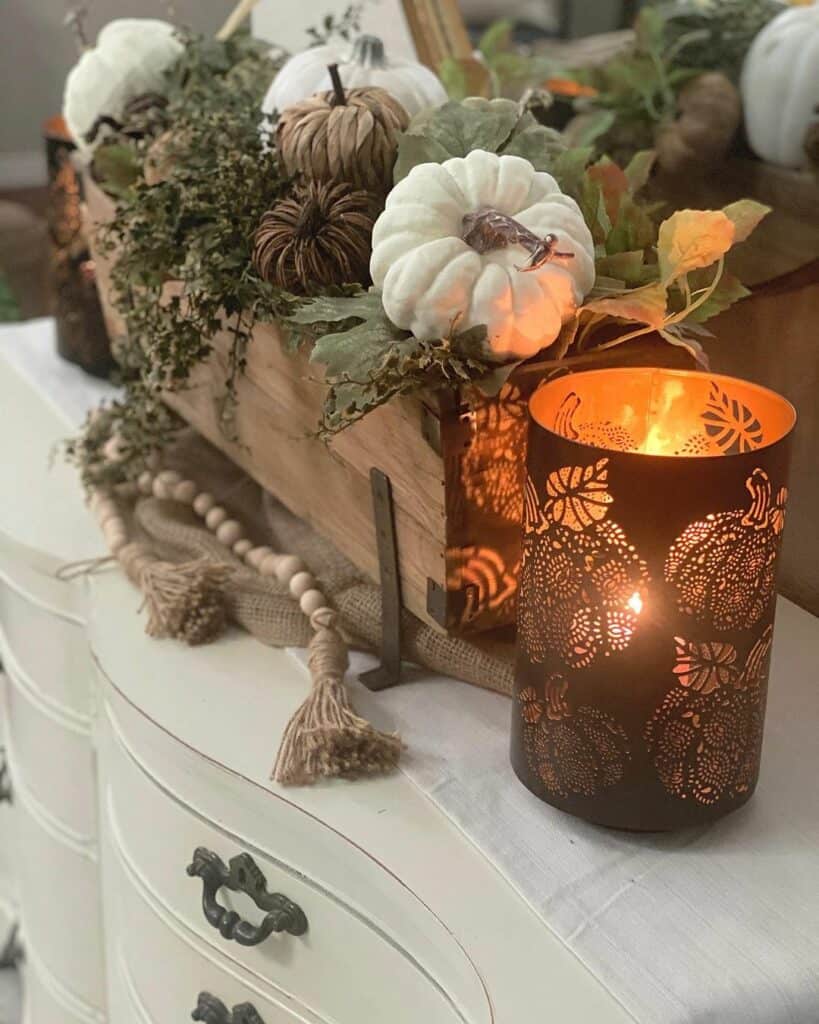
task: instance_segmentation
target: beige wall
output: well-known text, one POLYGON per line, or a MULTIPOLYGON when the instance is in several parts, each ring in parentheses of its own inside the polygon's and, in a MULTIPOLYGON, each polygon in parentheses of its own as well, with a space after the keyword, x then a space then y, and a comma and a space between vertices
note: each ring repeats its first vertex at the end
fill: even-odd
MULTIPOLYGON (((65 0, 0 0, 0 189, 41 183, 45 174, 39 130, 42 120, 60 110, 63 81, 68 70, 77 56, 72 36, 62 25, 66 10, 74 4, 65 0)), ((171 4, 162 0, 88 0, 89 12, 86 21, 89 37, 95 36, 100 27, 116 16, 168 17, 171 4)), ((176 23, 189 25, 198 30, 212 32, 220 25, 233 5, 232 0, 173 0, 176 23)))

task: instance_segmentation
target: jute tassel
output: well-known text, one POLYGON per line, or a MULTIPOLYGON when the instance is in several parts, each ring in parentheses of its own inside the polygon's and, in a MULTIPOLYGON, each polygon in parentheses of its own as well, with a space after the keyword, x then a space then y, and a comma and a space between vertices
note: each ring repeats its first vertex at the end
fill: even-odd
POLYGON ((205 559, 180 564, 158 561, 149 562, 139 574, 139 586, 143 593, 148 614, 146 633, 155 637, 180 639, 191 645, 213 642, 225 629, 228 621, 226 603, 222 587, 232 571, 229 566, 210 563, 205 559))
POLYGON ((285 784, 304 785, 323 777, 353 777, 392 771, 397 765, 403 745, 398 735, 380 732, 353 710, 343 679, 348 664, 347 647, 336 626, 336 614, 328 608, 321 608, 309 617, 314 633, 309 645, 308 662, 313 684, 311 694, 292 717, 285 730, 272 775, 275 781, 285 784))

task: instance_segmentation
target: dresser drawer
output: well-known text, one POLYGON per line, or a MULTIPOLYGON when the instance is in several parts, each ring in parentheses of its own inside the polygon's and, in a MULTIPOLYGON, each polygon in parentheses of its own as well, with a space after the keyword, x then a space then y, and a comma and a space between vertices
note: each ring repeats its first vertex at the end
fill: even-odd
MULTIPOLYGON (((53 821, 27 790, 12 760, 12 782, 14 794, 14 840, 12 845, 26 947, 77 1003, 92 1007, 104 1007, 104 976, 101 937, 101 918, 97 852, 93 845, 78 842, 62 831, 59 823, 53 821)), ((36 1017, 31 1024, 40 1024, 36 1017)))
MULTIPOLYGON (((212 790, 207 816, 180 803, 174 788, 161 784, 152 771, 170 771, 157 748, 132 750, 110 706, 106 707, 99 745, 105 789, 106 829, 121 838, 123 857, 171 917, 196 936, 202 948, 211 947, 256 977, 260 985, 271 984, 289 993, 318 1016, 342 1024, 364 1024, 387 1021, 391 1024, 451 1024, 492 1020, 481 983, 461 949, 433 915, 395 879, 332 832, 336 854, 350 864, 350 874, 370 877, 374 905, 382 904, 386 917, 398 920, 402 909, 408 934, 414 936, 423 929, 429 938, 427 953, 438 953, 440 960, 429 965, 406 948, 395 931, 387 932, 378 919, 307 873, 296 857, 284 860, 224 827, 226 806, 218 801, 226 779, 203 759, 189 766, 190 775, 212 790), (250 853, 263 874, 267 890, 283 894, 305 913, 309 927, 304 935, 273 934, 258 945, 246 946, 224 938, 204 917, 202 879, 185 874, 197 847, 213 851, 226 864, 239 854, 250 853), (462 1007, 465 1000, 478 1008, 473 1014, 462 1007), (150 768, 140 760, 140 753, 149 757, 150 768)), ((281 833, 306 815, 267 793, 269 819, 257 818, 253 823, 260 831, 281 833)), ((216 902, 256 925, 264 916, 244 894, 218 890, 216 902)), ((327 828, 308 818, 315 846, 327 828)), ((302 845, 309 860, 310 832, 302 845)))
POLYGON ((9 665, 7 688, 8 746, 13 753, 18 776, 38 803, 69 832, 82 841, 92 840, 96 831, 96 801, 94 763, 90 729, 71 716, 42 700, 36 690, 9 665))
MULTIPOLYGON (((200 993, 206 992, 220 1000, 229 1011, 236 1005, 251 1003, 266 1024, 320 1024, 321 1020, 302 1007, 284 991, 274 992, 271 985, 261 986, 251 975, 198 940, 197 936, 175 919, 143 885, 122 848, 122 837, 113 829, 106 829, 103 849, 110 969, 112 973, 111 1020, 119 1024, 171 1024, 191 1019, 191 1013, 197 1007, 200 993)), ((357 1024, 363 1024, 367 1018, 360 1018, 357 1024)))
POLYGON ((3 660, 37 690, 43 700, 88 722, 92 713, 92 689, 93 669, 87 641, 83 628, 65 613, 47 606, 15 589, 6 578, 0 577, 0 634, 3 640, 3 660))
POLYGON ((100 1012, 92 1008, 85 1006, 63 988, 27 947, 25 960, 21 962, 23 989, 23 1024, 104 1024, 105 1018, 100 1012))

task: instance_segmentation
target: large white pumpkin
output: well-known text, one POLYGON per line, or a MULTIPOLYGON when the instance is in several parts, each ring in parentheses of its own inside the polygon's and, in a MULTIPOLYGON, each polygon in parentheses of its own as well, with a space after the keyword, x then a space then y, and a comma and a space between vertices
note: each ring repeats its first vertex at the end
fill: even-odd
POLYGON ((278 72, 263 101, 262 112, 268 116, 275 110, 280 112, 313 94, 331 89, 332 85, 327 69, 329 64, 338 63, 341 82, 345 88, 376 86, 383 89, 399 101, 411 117, 423 109, 440 105, 447 101, 447 93, 437 76, 425 66, 415 61, 387 59, 381 39, 367 35, 358 38, 346 54, 333 45, 317 46, 291 57, 278 72))
POLYGON ((790 8, 777 15, 756 36, 745 59, 741 79, 741 88, 747 134, 752 148, 763 159, 782 166, 797 168, 807 161, 804 144, 808 127, 819 118, 819 4, 790 8))
POLYGON ((79 148, 86 151, 91 148, 84 139, 100 115, 120 119, 125 107, 132 99, 149 92, 163 93, 165 89, 164 73, 181 55, 183 48, 171 24, 157 19, 119 19, 110 22, 100 31, 96 45, 83 53, 68 75, 64 89, 63 114, 69 129, 79 148))
POLYGON ((488 326, 487 357, 501 360, 529 357, 552 343, 595 282, 594 247, 591 234, 575 201, 562 193, 552 175, 538 171, 524 158, 475 150, 463 158, 417 165, 388 195, 385 209, 374 225, 370 270, 374 284, 381 289, 385 313, 396 324, 423 339, 438 338, 482 324, 488 326), (532 254, 518 243, 480 253, 464 241, 464 217, 489 209, 505 214, 541 238, 556 235, 556 250, 569 255, 557 257, 532 270, 524 270, 532 254))

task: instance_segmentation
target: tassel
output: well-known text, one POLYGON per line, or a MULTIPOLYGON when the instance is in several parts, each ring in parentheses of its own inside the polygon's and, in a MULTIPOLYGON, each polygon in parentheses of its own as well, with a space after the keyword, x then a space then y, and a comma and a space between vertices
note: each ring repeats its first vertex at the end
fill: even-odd
POLYGON ((150 636, 179 639, 193 645, 211 642, 223 632, 227 624, 227 602, 221 587, 233 571, 228 565, 212 564, 206 558, 177 565, 162 561, 151 561, 140 571, 139 582, 148 612, 146 631, 150 636))
POLYGON ((308 648, 308 662, 313 683, 311 694, 287 723, 272 775, 273 780, 286 785, 309 784, 326 777, 354 778, 366 774, 384 773, 395 770, 403 745, 397 734, 382 733, 355 713, 343 680, 348 663, 346 644, 338 631, 336 613, 324 606, 310 616, 311 625, 315 631, 308 648))

